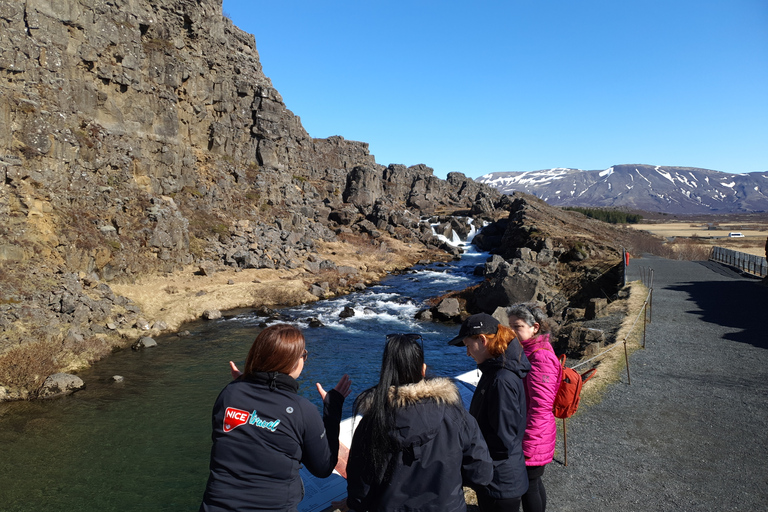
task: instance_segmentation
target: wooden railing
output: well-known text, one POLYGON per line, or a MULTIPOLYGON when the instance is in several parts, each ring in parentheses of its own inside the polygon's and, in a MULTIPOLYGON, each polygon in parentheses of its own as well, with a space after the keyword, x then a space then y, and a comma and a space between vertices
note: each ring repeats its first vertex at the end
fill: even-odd
POLYGON ((749 254, 717 246, 712 249, 709 259, 713 261, 733 267, 753 275, 764 277, 768 274, 768 263, 765 257, 749 254))

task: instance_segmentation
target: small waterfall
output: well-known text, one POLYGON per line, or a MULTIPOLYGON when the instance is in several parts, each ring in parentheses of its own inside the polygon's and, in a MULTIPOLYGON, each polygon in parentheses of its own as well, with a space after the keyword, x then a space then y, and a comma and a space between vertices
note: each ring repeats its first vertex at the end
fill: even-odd
MULTIPOLYGON (((450 222, 446 222, 437 218, 431 218, 421 219, 428 221, 432 229, 434 236, 451 246, 461 248, 463 252, 467 252, 467 248, 471 245, 473 239, 479 231, 475 224, 475 219, 470 217, 456 217, 453 219, 464 220, 469 226, 469 230, 466 238, 462 240, 460 234, 450 226, 450 222), (445 230, 449 230, 451 235, 450 239, 444 234, 445 230)), ((480 229, 488 223, 484 222, 480 229)))

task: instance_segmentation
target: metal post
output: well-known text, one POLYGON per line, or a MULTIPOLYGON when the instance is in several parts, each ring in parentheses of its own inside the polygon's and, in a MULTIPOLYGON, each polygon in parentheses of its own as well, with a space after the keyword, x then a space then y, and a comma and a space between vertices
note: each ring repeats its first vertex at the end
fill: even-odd
POLYGON ((647 314, 648 306, 647 308, 648 303, 646 302, 644 306, 644 312, 643 333, 643 349, 647 348, 646 347, 646 327, 647 321, 646 323, 647 318, 647 314))
POLYGON ((567 433, 566 420, 567 419, 563 418, 563 427, 564 449, 564 466, 568 466, 567 457, 567 433))
POLYGON ((652 323, 652 312, 653 292, 653 288, 651 288, 649 294, 649 308, 648 323, 652 323))
POLYGON ((629 365, 628 354, 627 343, 625 339, 624 344, 624 345, 626 364, 628 381, 628 385, 631 385, 630 370, 629 365))
POLYGON ((622 264, 623 270, 622 283, 622 287, 626 287, 627 283, 627 258, 626 254, 627 254, 626 250, 622 249, 622 264))

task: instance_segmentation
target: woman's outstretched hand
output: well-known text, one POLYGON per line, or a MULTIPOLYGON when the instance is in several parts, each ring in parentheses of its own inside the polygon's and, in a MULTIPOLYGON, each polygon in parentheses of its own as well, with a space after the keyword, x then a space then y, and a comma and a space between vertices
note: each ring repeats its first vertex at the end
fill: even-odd
MULTIPOLYGON (((348 374, 344 374, 334 388, 338 392, 345 398, 350 394, 351 390, 351 379, 348 374)), ((328 393, 324 389, 320 383, 316 383, 317 389, 320 396, 323 401, 328 393)))
POLYGON ((230 369, 231 374, 233 379, 237 379, 242 373, 237 367, 233 361, 229 361, 230 369))

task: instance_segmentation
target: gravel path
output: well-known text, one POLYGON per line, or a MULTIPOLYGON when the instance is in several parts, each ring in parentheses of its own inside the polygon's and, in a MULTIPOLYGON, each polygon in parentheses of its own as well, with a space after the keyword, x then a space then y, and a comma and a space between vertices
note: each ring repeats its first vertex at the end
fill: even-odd
POLYGON ((639 267, 654 269, 652 324, 648 324, 646 348, 630 356, 631 385, 627 384, 626 372, 608 391, 600 404, 585 409, 568 421, 568 467, 562 466, 562 437, 559 441, 555 461, 548 466, 543 478, 548 494, 548 512, 597 511, 768 511, 768 333, 763 323, 768 315, 768 288, 754 278, 744 277, 720 265, 703 262, 674 261, 650 257, 631 261, 629 280, 640 279, 639 267))

